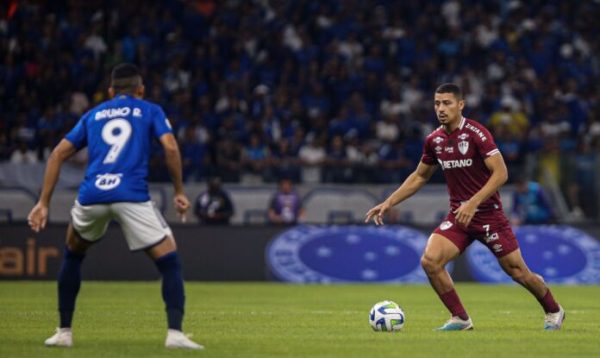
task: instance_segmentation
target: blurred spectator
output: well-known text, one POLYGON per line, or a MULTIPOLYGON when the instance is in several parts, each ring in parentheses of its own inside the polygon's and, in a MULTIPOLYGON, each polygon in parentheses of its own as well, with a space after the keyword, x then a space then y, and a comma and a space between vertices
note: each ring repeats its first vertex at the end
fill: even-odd
POLYGON ((565 182, 566 188, 566 195, 570 208, 570 218, 573 220, 579 220, 584 218, 584 213, 591 217, 598 209, 598 194, 596 185, 600 172, 597 172, 598 168, 598 160, 600 156, 598 152, 594 152, 590 142, 580 139, 576 152, 566 158, 565 182))
POLYGON ((529 181, 524 177, 519 177, 515 183, 515 190, 513 193, 513 203, 511 221, 513 225, 540 224, 549 224, 555 222, 555 217, 554 212, 542 187, 539 183, 529 181))
POLYGON ((508 169, 509 177, 514 173, 520 173, 524 158, 522 154, 523 153, 522 134, 511 134, 507 125, 501 125, 496 128, 494 138, 498 148, 502 154, 508 169))
POLYGON ((191 177, 196 181, 200 180, 205 176, 206 150, 205 146, 199 139, 197 133, 197 127, 193 125, 185 127, 183 137, 180 141, 180 147, 182 162, 183 180, 188 181, 191 177))
POLYGON ((538 174, 539 182, 545 185, 560 185, 562 182, 564 172, 562 166, 562 159, 563 155, 560 149, 560 139, 556 136, 544 138, 543 147, 539 154, 538 163, 538 174))
POLYGON ((200 223, 211 225, 227 225, 234 213, 234 208, 229 196, 222 188, 220 177, 211 177, 208 182, 208 186, 207 190, 199 195, 196 199, 194 211, 200 223))
POLYGON ((321 164, 326 160, 326 152, 320 139, 311 136, 306 139, 306 144, 301 147, 298 154, 302 164, 302 181, 306 183, 313 183, 321 181, 321 164))
POLYGON ((400 132, 398 116, 390 114, 385 116, 383 120, 377 122, 375 126, 376 128, 375 133, 375 137, 380 140, 384 142, 392 142, 398 139, 400 132))
POLYGON ((27 145, 24 141, 19 141, 17 144, 17 148, 13 152, 10 158, 10 162, 14 164, 34 164, 38 162, 37 154, 36 151, 29 149, 27 145))
POLYGON ((352 178, 352 168, 350 167, 345 146, 343 139, 340 135, 336 135, 332 139, 328 149, 324 167, 324 181, 338 183, 349 182, 352 178))
POLYGON ((224 182, 238 182, 240 177, 240 154, 239 145, 230 138, 226 137, 219 141, 216 150, 216 157, 215 161, 217 166, 216 169, 216 174, 222 178, 224 182))
POLYGON ((529 121, 523 112, 519 111, 520 104, 515 100, 509 97, 504 97, 501 102, 501 109, 493 113, 490 118, 489 123, 490 128, 495 132, 500 126, 504 127, 510 136, 518 136, 520 137, 527 133, 529 126, 529 121))
POLYGON ((269 176, 268 169, 268 165, 270 158, 270 150, 262 141, 259 135, 253 132, 250 136, 249 143, 245 146, 243 148, 241 152, 241 161, 242 173, 246 178, 245 182, 252 181, 261 181, 269 176))
MULTIPOLYGON (((372 158, 375 151, 414 161, 415 140, 408 140, 413 125, 420 127, 421 140, 437 126, 430 98, 423 94, 431 93, 442 80, 462 84, 468 106, 467 116, 490 123, 491 131, 505 131, 505 153, 516 154, 514 139, 520 142, 519 158, 541 158, 546 136, 558 137, 559 151, 566 157, 576 152, 580 135, 592 144, 597 136, 600 65, 596 15, 600 6, 597 1, 435 1, 419 7, 415 1, 237 1, 214 2, 133 0, 111 3, 110 11, 99 10, 97 3, 81 0, 59 1, 20 1, 12 17, 0 20, 0 108, 3 134, 1 160, 9 161, 20 140, 39 153, 75 124, 77 117, 105 98, 107 73, 116 62, 136 62, 144 73, 149 100, 162 103, 180 141, 184 139, 183 131, 199 115, 209 141, 201 140, 207 155, 206 171, 221 173, 224 181, 240 181, 242 150, 245 170, 258 171, 249 152, 250 134, 256 132, 272 156, 263 167, 277 172, 275 155, 281 141, 289 139, 290 153, 298 154, 304 165, 302 179, 314 183, 330 177, 322 175, 325 148, 339 134, 353 167, 357 157, 372 158), (394 155, 387 143, 382 149, 373 139, 400 144, 394 155)), ((381 181, 377 170, 351 170, 344 181, 381 181)), ((159 146, 153 146, 152 180, 166 179, 156 159, 162 155, 159 146)), ((187 178, 198 181, 202 178, 192 175, 187 178)), ((372 162, 362 168, 374 168, 372 162)), ((431 180, 443 180, 437 174, 431 180)))
POLYGON ((297 192, 293 189, 293 185, 291 180, 287 178, 282 178, 278 184, 278 190, 273 197, 270 203, 268 211, 268 218, 270 223, 277 224, 287 224, 285 225, 295 224, 303 218, 304 214, 304 209, 302 205, 301 199, 297 192))
POLYGON ((379 149, 378 153, 379 157, 378 166, 378 182, 383 183, 387 183, 402 182, 407 176, 411 168, 409 161, 406 157, 405 152, 405 148, 402 141, 398 140, 391 143, 384 143, 379 149))
POLYGON ((278 142, 272 154, 271 161, 271 169, 275 177, 286 177, 295 182, 300 182, 300 162, 295 151, 290 142, 287 138, 284 138, 278 142))

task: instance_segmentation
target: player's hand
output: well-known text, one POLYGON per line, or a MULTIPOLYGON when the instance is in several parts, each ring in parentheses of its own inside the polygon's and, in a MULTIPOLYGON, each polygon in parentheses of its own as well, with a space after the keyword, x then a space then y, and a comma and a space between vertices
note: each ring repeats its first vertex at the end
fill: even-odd
POLYGON ((468 227, 471 221, 474 216, 477 209, 477 205, 476 205, 470 201, 466 201, 461 204, 459 208, 454 211, 455 216, 456 218, 456 222, 464 226, 464 227, 468 227))
POLYGON ((173 200, 175 208, 181 221, 181 222, 185 223, 187 221, 187 217, 186 213, 190 206, 189 201, 185 194, 176 194, 173 200))
POLYGON ((48 207, 42 203, 38 202, 32 209, 28 215, 27 220, 28 218, 28 223, 32 230, 37 233, 44 229, 46 225, 48 217, 48 207))
POLYGON ((372 218, 376 225, 383 225, 383 215, 387 212, 388 212, 391 207, 391 205, 386 201, 385 201, 370 209, 366 214, 365 219, 365 223, 368 223, 372 218))

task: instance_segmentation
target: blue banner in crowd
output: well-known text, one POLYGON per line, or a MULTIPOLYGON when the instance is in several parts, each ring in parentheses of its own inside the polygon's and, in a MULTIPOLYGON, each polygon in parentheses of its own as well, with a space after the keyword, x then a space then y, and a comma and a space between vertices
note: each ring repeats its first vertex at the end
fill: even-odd
MULTIPOLYGON (((567 226, 523 226, 516 229, 515 233, 519 242, 523 256, 531 270, 543 276, 548 283, 574 284, 600 284, 600 243, 592 237, 580 230, 567 226)), ((475 242, 467 251, 467 258, 471 273, 477 281, 490 283, 507 283, 512 281, 502 270, 493 254, 483 245, 475 242)))
POLYGON ((370 226, 297 226, 280 234, 273 239, 266 250, 266 259, 270 269, 277 279, 288 282, 299 283, 317 283, 369 282, 392 283, 398 282, 419 283, 427 282, 426 276, 420 266, 420 258, 427 241, 427 236, 417 230, 401 226, 374 227, 370 226))

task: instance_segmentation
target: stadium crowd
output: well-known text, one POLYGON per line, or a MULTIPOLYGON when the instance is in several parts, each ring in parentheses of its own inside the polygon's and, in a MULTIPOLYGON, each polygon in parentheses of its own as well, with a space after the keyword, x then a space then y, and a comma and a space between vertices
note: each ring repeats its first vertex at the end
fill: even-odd
MULTIPOLYGON (((434 90, 442 81, 459 83, 466 94, 466 115, 487 125, 492 131, 512 173, 561 184, 572 209, 592 213, 598 212, 600 157, 600 56, 597 15, 600 9, 599 1, 517 0, 363 1, 359 0, 147 1, 66 0, 62 1, 11 1, 0 10, 0 161, 19 163, 43 162, 50 151, 85 111, 106 98, 107 75, 114 64, 126 61, 138 64, 144 73, 147 98, 163 106, 180 141, 186 181, 196 181, 218 174, 225 182, 274 181, 283 175, 302 182, 362 182, 399 183, 418 163, 424 137, 437 125, 431 99, 434 90)), ((156 145, 151 180, 162 181, 168 178, 156 145)))

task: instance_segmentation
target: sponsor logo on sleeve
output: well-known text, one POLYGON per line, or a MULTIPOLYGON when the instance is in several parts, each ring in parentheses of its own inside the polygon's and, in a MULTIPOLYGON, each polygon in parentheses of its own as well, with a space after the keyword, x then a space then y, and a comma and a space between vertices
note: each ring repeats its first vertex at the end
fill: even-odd
POLYGON ((466 127, 467 128, 473 132, 480 138, 482 142, 484 142, 488 139, 480 129, 476 127, 471 124, 467 124, 466 127))

